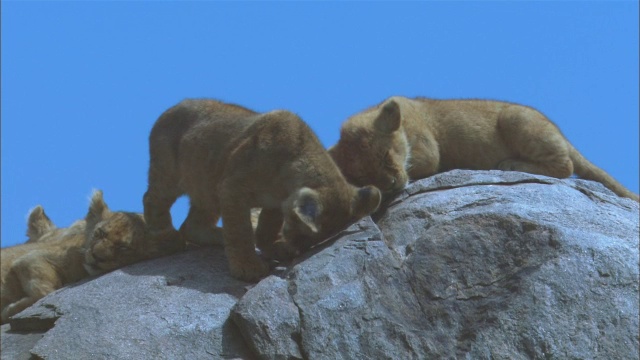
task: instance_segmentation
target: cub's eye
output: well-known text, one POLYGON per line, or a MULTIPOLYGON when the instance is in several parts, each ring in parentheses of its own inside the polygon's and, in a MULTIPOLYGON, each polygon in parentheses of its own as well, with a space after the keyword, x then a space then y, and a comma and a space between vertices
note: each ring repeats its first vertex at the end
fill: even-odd
POLYGON ((125 252, 130 250, 129 246, 121 245, 116 248, 116 250, 119 252, 125 252))

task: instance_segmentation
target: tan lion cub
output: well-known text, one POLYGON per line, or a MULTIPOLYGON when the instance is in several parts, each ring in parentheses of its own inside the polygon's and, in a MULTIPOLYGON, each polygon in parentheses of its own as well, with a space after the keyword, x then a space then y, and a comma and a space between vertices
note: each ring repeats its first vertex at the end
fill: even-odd
POLYGON ((28 224, 27 235, 28 239, 25 243, 46 242, 55 241, 63 237, 63 232, 76 231, 84 231, 84 219, 74 223, 68 228, 57 228, 55 225, 46 214, 42 206, 39 205, 34 208, 31 211, 28 218, 28 224))
POLYGON ((396 96, 351 117, 343 124, 339 142, 328 151, 351 183, 362 186, 372 184, 389 194, 403 189, 409 179, 419 179, 452 169, 471 169, 482 170, 495 169, 527 172, 561 178, 569 177, 574 173, 585 179, 598 181, 620 196, 627 197, 638 201, 638 196, 624 187, 605 172, 588 161, 569 143, 554 124, 542 114, 530 107, 504 102, 480 100, 437 100, 422 98, 412 99, 396 96))
POLYGON ((150 231, 157 238, 178 237, 171 223, 170 207, 180 195, 188 194, 190 198, 189 214, 180 229, 183 239, 197 243, 208 243, 215 237, 215 223, 222 217, 224 243, 231 273, 235 277, 250 281, 256 280, 268 274, 268 266, 256 255, 254 243, 267 255, 275 251, 272 247, 281 228, 288 245, 301 252, 345 227, 351 222, 374 211, 379 206, 380 192, 374 187, 357 188, 348 184, 311 129, 295 114, 282 110, 260 114, 242 107, 213 100, 184 100, 162 114, 154 125, 150 135, 150 159, 148 191, 144 195, 144 215, 150 231), (251 208, 262 208, 254 236, 250 219, 251 208))
MULTIPOLYGON (((152 257, 162 255, 158 252, 151 251, 144 243, 145 225, 141 214, 121 212, 111 212, 104 202, 102 192, 97 190, 93 195, 88 213, 84 220, 76 222, 72 227, 65 229, 56 229, 52 222, 45 233, 38 233, 38 237, 48 236, 50 241, 46 242, 39 241, 3 249, 0 253, 2 257, 2 282, 0 290, 1 323, 6 323, 10 317, 23 310, 54 290, 92 275, 100 274, 152 257)), ((34 221, 43 221, 44 212, 36 208, 30 217, 29 226, 34 225, 34 221)))
POLYGON ((39 205, 30 211, 27 224, 27 240, 25 244, 8 247, 0 250, 0 286, 5 282, 5 278, 14 261, 30 251, 42 247, 37 243, 45 243, 54 242, 74 234, 84 234, 85 228, 85 223, 84 219, 76 222, 67 228, 57 228, 45 213, 43 207, 39 205))

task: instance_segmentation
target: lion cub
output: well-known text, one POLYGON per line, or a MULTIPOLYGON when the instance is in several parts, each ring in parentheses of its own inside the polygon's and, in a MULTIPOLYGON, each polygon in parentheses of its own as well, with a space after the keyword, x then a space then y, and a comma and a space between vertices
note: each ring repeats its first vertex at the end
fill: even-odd
POLYGON ((0 295, 1 323, 6 323, 10 317, 27 308, 41 298, 59 288, 92 275, 98 275, 142 260, 161 255, 160 252, 151 251, 145 243, 145 225, 141 214, 121 212, 111 212, 104 201, 102 191, 96 191, 93 195, 88 213, 84 219, 77 222, 68 229, 57 229, 44 213, 40 207, 35 208, 29 218, 29 231, 34 226, 48 222, 50 226, 38 227, 38 232, 31 232, 30 239, 48 237, 46 243, 41 240, 7 248, 1 250, 2 264, 0 295))
POLYGON ((287 245, 296 252, 306 249, 345 227, 351 222, 374 211, 380 203, 380 192, 374 187, 357 188, 348 184, 311 129, 296 115, 287 111, 279 110, 261 114, 242 107, 213 100, 184 100, 162 114, 154 125, 150 135, 150 159, 148 189, 143 198, 145 218, 152 236, 161 240, 179 236, 172 226, 170 208, 179 196, 186 194, 190 197, 190 211, 180 230, 181 239, 197 243, 208 243, 215 237, 215 224, 222 216, 224 244, 231 273, 234 277, 249 281, 256 280, 268 274, 268 267, 255 252, 254 243, 267 255, 275 253, 273 245, 281 228, 287 245), (254 235, 250 219, 251 208, 262 208, 254 235))
POLYGON ((55 225, 46 214, 42 206, 38 205, 30 211, 28 219, 27 239, 26 243, 32 243, 39 242, 41 243, 55 241, 63 237, 65 233, 77 231, 84 231, 84 219, 77 221, 67 228, 57 228, 55 225))
POLYGON ((396 96, 351 117, 343 124, 339 142, 328 151, 349 181, 359 186, 372 184, 389 194, 404 188, 409 179, 421 179, 438 173, 457 168, 483 170, 494 169, 526 172, 561 178, 570 177, 574 172, 582 178, 600 182, 618 195, 638 201, 638 196, 624 187, 604 171, 588 161, 570 144, 555 125, 541 113, 530 107, 504 102, 481 100, 437 100, 422 98, 412 99, 396 96))

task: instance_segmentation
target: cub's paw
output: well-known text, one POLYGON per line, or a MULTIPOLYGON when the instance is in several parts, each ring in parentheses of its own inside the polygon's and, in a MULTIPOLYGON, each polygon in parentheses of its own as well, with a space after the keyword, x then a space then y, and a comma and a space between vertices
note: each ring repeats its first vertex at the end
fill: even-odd
POLYGON ((9 322, 10 318, 14 315, 20 312, 20 311, 26 307, 24 307, 21 309, 17 308, 18 303, 12 303, 7 306, 2 310, 0 322, 1 324, 5 324, 9 322))
POLYGON ((526 172, 531 171, 527 169, 531 166, 526 163, 525 162, 513 159, 506 159, 497 164, 497 168, 498 170, 507 171, 522 171, 526 172))
POLYGON ((5 324, 9 322, 10 315, 9 314, 9 307, 12 305, 8 305, 2 312, 0 318, 0 324, 5 324))
POLYGON ((230 271, 232 276, 238 279, 249 282, 255 282, 266 276, 269 272, 269 268, 267 264, 263 261, 256 255, 248 257, 249 258, 242 261, 229 261, 229 265, 230 271))

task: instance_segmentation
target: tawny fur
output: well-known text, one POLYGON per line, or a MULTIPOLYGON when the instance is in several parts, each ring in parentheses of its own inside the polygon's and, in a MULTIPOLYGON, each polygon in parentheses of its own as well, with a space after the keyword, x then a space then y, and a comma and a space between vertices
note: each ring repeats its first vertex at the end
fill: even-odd
MULTIPOLYGON (((25 309, 44 296, 61 287, 92 275, 97 275, 149 258, 162 255, 161 251, 154 251, 145 242, 145 225, 141 214, 121 212, 111 212, 104 202, 102 192, 98 191, 93 194, 88 213, 84 219, 77 222, 68 229, 57 229, 49 219, 50 225, 44 233, 32 233, 31 239, 47 238, 47 241, 38 240, 33 242, 2 249, 0 253, 2 260, 2 268, 0 292, 1 323, 6 323, 10 317, 25 309)), ((43 221, 41 207, 33 210, 29 220, 29 230, 36 221, 43 221)))
POLYGON ((64 228, 58 229, 46 214, 42 206, 38 205, 30 211, 28 219, 27 238, 28 236, 27 243, 56 241, 57 240, 64 237, 64 232, 75 231, 84 231, 84 220, 80 220, 71 225, 69 228, 64 228))
POLYGON ((574 173, 582 178, 600 182, 618 195, 638 201, 638 196, 627 189, 605 172, 584 158, 569 142, 549 119, 533 108, 512 103, 483 100, 437 100, 422 98, 412 99, 395 96, 350 118, 342 125, 340 141, 328 151, 351 183, 362 186, 370 183, 391 194, 404 188, 408 180, 420 179, 452 169, 498 170, 520 171, 566 179, 574 173))
POLYGON ((224 243, 231 274, 238 278, 249 281, 257 280, 268 273, 268 266, 255 252, 254 243, 266 254, 272 254, 274 243, 281 229, 288 245, 300 252, 345 227, 348 223, 368 214, 376 209, 380 200, 380 192, 374 187, 357 188, 348 184, 311 129, 296 114, 281 110, 260 114, 242 107, 213 100, 184 100, 158 117, 150 135, 150 159, 148 191, 144 195, 144 215, 151 234, 161 242, 178 237, 194 243, 210 243, 216 236, 215 225, 222 216, 224 243), (190 211, 178 234, 172 226, 170 208, 177 198, 185 193, 190 197, 190 211), (254 235, 250 219, 251 208, 262 208, 254 235))
POLYGON ((4 283, 6 275, 15 260, 32 250, 40 248, 38 244, 54 242, 65 238, 74 236, 77 234, 84 234, 85 230, 85 223, 84 219, 77 221, 67 228, 57 228, 45 213, 43 207, 39 205, 30 211, 27 222, 27 240, 25 244, 8 247, 0 250, 0 286, 4 283))

